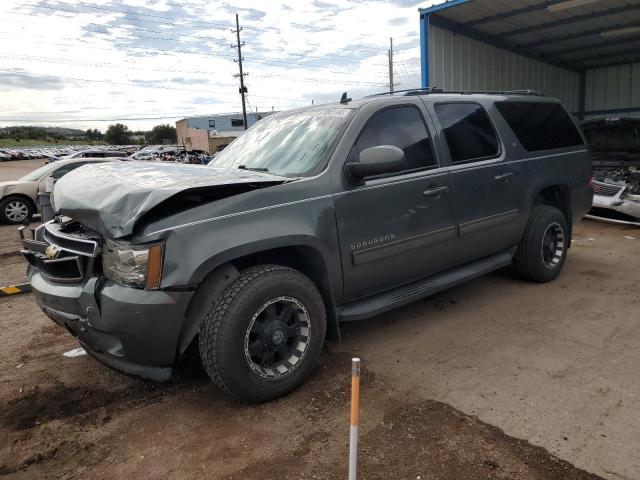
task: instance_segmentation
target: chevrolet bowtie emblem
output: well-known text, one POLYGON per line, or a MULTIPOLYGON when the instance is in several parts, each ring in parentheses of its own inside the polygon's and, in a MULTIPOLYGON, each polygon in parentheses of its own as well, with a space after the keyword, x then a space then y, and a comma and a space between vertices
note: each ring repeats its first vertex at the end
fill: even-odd
POLYGON ((46 250, 45 253, 47 257, 47 258, 51 260, 56 258, 59 252, 58 248, 57 247, 53 245, 49 245, 46 250))

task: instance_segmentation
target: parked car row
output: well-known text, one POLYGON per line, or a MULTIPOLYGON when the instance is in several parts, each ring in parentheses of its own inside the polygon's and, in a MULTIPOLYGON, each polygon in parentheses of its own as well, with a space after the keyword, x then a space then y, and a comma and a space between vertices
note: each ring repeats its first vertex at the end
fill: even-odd
POLYGON ((187 152, 181 145, 151 145, 140 148, 139 146, 129 145, 120 146, 108 145, 94 146, 82 145, 80 146, 50 147, 14 149, 6 149, 0 150, 0 161, 20 160, 45 158, 51 161, 57 161, 63 159, 86 158, 118 158, 134 160, 167 161, 195 164, 206 164, 214 157, 203 151, 195 151, 187 152))
POLYGON ((152 145, 141 149, 131 155, 130 160, 158 161, 163 161, 183 163, 194 164, 208 164, 213 158, 213 156, 201 150, 196 150, 187 152, 184 148, 178 145, 152 145))
POLYGON ((122 150, 90 149, 79 151, 65 157, 49 157, 49 161, 43 166, 15 181, 0 182, 0 223, 19 224, 31 219, 32 216, 41 210, 38 200, 38 193, 45 192, 45 185, 47 178, 51 178, 55 182, 67 173, 89 163, 135 160, 162 161, 203 165, 208 164, 214 157, 202 151, 188 152, 182 151, 178 152, 169 148, 162 148, 153 153, 137 157, 129 156, 122 150))
POLYGON ((90 150, 95 155, 102 156, 101 152, 122 152, 126 155, 130 155, 139 147, 134 145, 124 145, 120 146, 106 145, 95 146, 89 145, 75 145, 71 146, 53 146, 26 148, 22 148, 0 149, 0 161, 21 160, 44 158, 59 158, 72 156, 80 152, 84 152, 90 150))

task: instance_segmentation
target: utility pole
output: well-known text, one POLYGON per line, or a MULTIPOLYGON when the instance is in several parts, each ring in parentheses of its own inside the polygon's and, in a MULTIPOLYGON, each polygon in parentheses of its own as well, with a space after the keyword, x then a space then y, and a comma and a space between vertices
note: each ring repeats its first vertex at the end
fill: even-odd
POLYGON ((390 41, 390 48, 388 51, 388 58, 389 66, 388 64, 389 72, 389 91, 392 92, 394 91, 393 66, 393 39, 391 36, 390 41))
POLYGON ((249 74, 243 72, 243 67, 242 63, 243 59, 241 51, 241 47, 244 46, 244 42, 240 42, 240 31, 242 30, 239 26, 239 17, 236 13, 236 30, 232 30, 232 33, 236 33, 237 39, 237 45, 232 45, 232 48, 236 48, 238 53, 238 57, 237 62, 239 66, 239 74, 235 74, 234 77, 238 78, 239 76, 240 81, 240 85, 239 92, 241 96, 242 103, 243 123, 245 131, 248 127, 247 121, 245 93, 247 93, 247 89, 244 84, 244 77, 249 74))

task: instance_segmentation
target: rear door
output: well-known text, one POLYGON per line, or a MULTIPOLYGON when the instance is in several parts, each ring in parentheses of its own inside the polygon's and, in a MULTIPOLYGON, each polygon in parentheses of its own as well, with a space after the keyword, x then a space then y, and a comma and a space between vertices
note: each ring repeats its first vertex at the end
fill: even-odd
POLYGON ((347 180, 341 168, 334 197, 343 271, 345 300, 349 301, 412 281, 436 272, 446 267, 451 246, 450 242, 456 235, 451 202, 451 183, 449 174, 439 164, 426 123, 427 115, 423 105, 418 98, 406 98, 396 104, 384 106, 366 116, 366 122, 344 161, 357 161, 358 155, 365 148, 382 145, 393 145, 404 150, 407 161, 407 169, 390 175, 365 179, 362 184, 354 185, 347 180))
POLYGON ((456 250, 458 264, 501 251, 519 240, 519 227, 517 221, 519 213, 519 182, 523 180, 519 167, 506 162, 505 148, 484 105, 471 101, 456 101, 452 102, 436 102, 430 106, 440 130, 440 139, 448 153, 453 187, 454 208, 459 237, 456 250))

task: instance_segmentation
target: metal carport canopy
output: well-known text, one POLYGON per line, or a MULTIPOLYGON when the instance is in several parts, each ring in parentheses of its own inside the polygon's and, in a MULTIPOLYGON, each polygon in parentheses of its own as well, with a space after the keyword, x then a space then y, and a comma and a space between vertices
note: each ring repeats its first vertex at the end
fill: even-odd
MULTIPOLYGON (((435 26, 522 56, 577 73, 580 77, 579 88, 579 117, 596 112, 585 112, 585 80, 587 70, 630 64, 640 61, 640 0, 450 0, 443 3, 420 10, 421 64, 422 87, 429 87, 429 26, 435 26)), ((619 108, 603 110, 597 113, 611 113, 640 112, 640 104, 619 108)), ((634 79, 632 89, 638 91, 640 87, 634 79)))

